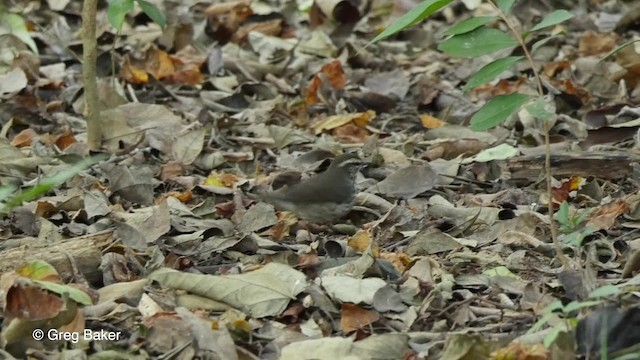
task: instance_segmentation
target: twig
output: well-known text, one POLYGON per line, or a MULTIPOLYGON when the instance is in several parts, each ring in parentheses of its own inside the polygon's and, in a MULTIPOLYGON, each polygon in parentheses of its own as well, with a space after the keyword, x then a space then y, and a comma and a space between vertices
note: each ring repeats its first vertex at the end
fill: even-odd
POLYGON ((101 142, 100 111, 98 102, 96 66, 97 58, 96 24, 97 12, 97 0, 85 0, 83 6, 82 12, 83 68, 82 72, 84 85, 85 107, 84 112, 86 116, 87 128, 87 143, 90 149, 97 152, 101 147, 101 142))
MULTIPOLYGON (((543 126, 545 142, 545 167, 548 203, 548 213, 552 240, 557 253, 556 256, 564 268, 569 268, 569 260, 564 254, 558 239, 556 228, 553 215, 554 215, 552 191, 551 156, 549 132, 549 122, 543 119, 543 126)), ((537 90, 540 97, 544 96, 544 90, 540 75, 533 61, 533 59, 522 37, 506 15, 492 0, 488 1, 509 29, 522 49, 533 72, 537 86, 537 90)))

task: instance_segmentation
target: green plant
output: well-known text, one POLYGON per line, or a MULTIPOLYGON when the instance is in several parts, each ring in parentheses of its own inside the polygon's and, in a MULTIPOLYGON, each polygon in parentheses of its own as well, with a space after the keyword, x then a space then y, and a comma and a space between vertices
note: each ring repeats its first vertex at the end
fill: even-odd
POLYGON ((153 21, 164 28, 166 23, 166 17, 160 10, 160 9, 153 4, 145 0, 111 0, 108 5, 107 14, 110 24, 119 32, 122 28, 126 15, 134 9, 134 4, 137 3, 145 14, 153 21))
MULTIPOLYGON (((534 80, 540 83, 540 80, 530 54, 548 41, 549 37, 539 40, 529 48, 525 42, 532 34, 570 19, 572 15, 566 10, 558 10, 549 14, 537 24, 527 31, 518 32, 507 16, 516 0, 498 0, 494 1, 486 0, 495 7, 496 16, 472 17, 452 26, 443 33, 447 38, 438 44, 438 49, 449 55, 456 57, 476 57, 519 46, 524 52, 525 56, 509 56, 497 59, 483 67, 471 77, 463 89, 470 90, 496 78, 502 73, 521 61, 528 60, 531 68, 534 72, 534 80), (492 26, 497 21, 502 21, 509 30, 510 34, 492 26)), ((540 104, 544 104, 542 88, 539 83, 539 97, 517 93, 496 96, 485 104, 471 119, 471 127, 475 130, 485 130, 500 124, 512 114, 526 105, 528 111, 532 105, 539 108, 533 110, 534 116, 540 116, 542 120, 548 120, 553 114, 540 111, 540 104), (536 105, 536 101, 543 101, 536 105)), ((373 39, 372 44, 420 22, 449 4, 453 0, 428 0, 421 3, 391 25, 373 39)))
POLYGON ((11 34, 28 46, 35 54, 38 54, 38 49, 35 42, 30 35, 24 20, 20 15, 6 12, 3 4, 0 4, 0 35, 11 34))
POLYGON ((586 219, 592 211, 590 210, 585 210, 578 214, 570 215, 570 209, 569 205, 565 200, 563 202, 558 210, 556 215, 558 223, 560 224, 559 231, 566 236, 562 240, 563 242, 573 246, 580 246, 585 237, 597 231, 596 227, 589 226, 585 226, 586 219))
POLYGON ((577 315, 579 310, 600 305, 604 303, 604 297, 613 296, 620 294, 620 288, 614 285, 606 285, 592 291, 588 296, 586 300, 580 301, 573 301, 565 305, 559 300, 552 303, 543 310, 544 315, 528 330, 527 334, 535 333, 543 329, 546 325, 551 324, 551 330, 545 337, 543 343, 548 349, 553 344, 560 333, 566 331, 573 329, 577 326, 578 320, 577 315), (559 317, 562 321, 552 322, 559 317))
MULTIPOLYGON (((98 103, 96 72, 97 53, 96 26, 97 0, 85 0, 83 3, 82 18, 83 62, 83 77, 85 96, 85 115, 87 122, 87 142, 91 150, 99 151, 101 147, 102 135, 100 124, 100 117, 98 103)), ((133 10, 135 3, 138 3, 147 16, 164 28, 166 21, 164 14, 153 4, 145 0, 110 0, 107 9, 107 14, 110 24, 119 32, 123 26, 126 15, 133 10)))
MULTIPOLYGON (((546 154, 545 159, 546 186, 548 198, 552 199, 551 155, 549 136, 550 122, 556 117, 550 97, 544 96, 542 80, 535 65, 531 54, 552 37, 546 37, 536 42, 529 47, 526 41, 532 34, 570 19, 572 15, 567 10, 558 10, 549 14, 527 31, 518 31, 508 15, 516 0, 485 0, 494 8, 495 16, 472 17, 453 26, 444 32, 446 39, 439 43, 438 49, 452 56, 459 57, 475 57, 489 54, 502 50, 519 47, 525 56, 510 56, 497 59, 483 67, 470 78, 464 89, 469 90, 492 80, 519 62, 526 60, 533 73, 537 96, 515 92, 507 95, 499 95, 486 102, 470 119, 471 129, 478 131, 486 130, 496 126, 524 107, 530 115, 543 123, 546 154), (509 33, 499 29, 499 21, 508 29, 509 33)), ((454 0, 426 0, 405 14, 373 39, 370 43, 374 43, 420 22, 451 3, 454 0)), ((570 265, 562 251, 553 219, 553 209, 550 205, 549 210, 551 235, 558 259, 565 266, 570 265)))
POLYGON ((33 200, 48 192, 97 162, 104 159, 104 156, 96 156, 96 157, 85 159, 50 177, 40 180, 38 184, 22 191, 14 186, 6 186, 0 187, 0 216, 6 214, 14 208, 21 205, 25 202, 33 200))

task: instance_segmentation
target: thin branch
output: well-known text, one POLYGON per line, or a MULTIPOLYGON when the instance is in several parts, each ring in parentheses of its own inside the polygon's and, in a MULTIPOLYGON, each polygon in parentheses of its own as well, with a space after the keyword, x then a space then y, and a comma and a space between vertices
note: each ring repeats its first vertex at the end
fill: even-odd
POLYGON ((87 143, 90 149, 96 151, 100 150, 101 144, 100 111, 98 107, 97 80, 96 70, 97 54, 96 26, 97 10, 97 0, 85 0, 83 5, 82 14, 82 26, 83 32, 82 36, 83 44, 83 74, 85 105, 85 114, 87 126, 87 143))
MULTIPOLYGON (((551 151, 549 134, 550 130, 548 121, 543 120, 543 127, 545 143, 545 166, 546 182, 548 202, 548 212, 552 241, 556 252, 556 256, 565 269, 569 267, 569 263, 568 259, 564 254, 558 239, 557 229, 555 224, 554 217, 552 186, 551 159, 551 151)), ((488 1, 509 29, 523 51, 531 69, 532 69, 537 86, 537 90, 540 97, 544 96, 544 90, 540 75, 533 61, 533 59, 522 37, 505 13, 491 0, 488 1)))
POLYGON ((533 61, 533 59, 522 37, 513 24, 506 15, 492 0, 487 1, 490 3, 498 14, 498 15, 505 23, 522 49, 527 59, 534 74, 537 86, 537 90, 540 96, 544 96, 543 86, 541 78, 533 61))

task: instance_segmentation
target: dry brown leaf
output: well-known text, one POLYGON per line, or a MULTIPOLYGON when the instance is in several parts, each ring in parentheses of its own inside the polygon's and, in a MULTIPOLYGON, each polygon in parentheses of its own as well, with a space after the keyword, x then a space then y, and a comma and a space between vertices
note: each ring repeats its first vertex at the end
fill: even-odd
POLYGON ((340 327, 343 333, 350 333, 357 330, 368 328, 370 324, 374 323, 380 319, 380 314, 376 311, 364 309, 356 305, 348 303, 343 303, 341 309, 341 316, 340 327))
POLYGON ((328 117, 314 126, 314 130, 316 134, 318 134, 325 130, 331 130, 352 122, 353 122, 360 127, 366 126, 376 115, 375 111, 369 110, 367 112, 338 115, 328 117))
POLYGON ((208 8, 205 9, 205 16, 215 16, 228 15, 233 13, 236 14, 241 14, 250 11, 250 6, 251 1, 244 1, 226 1, 224 2, 211 4, 208 8))
POLYGON ((571 69, 571 62, 567 60, 563 60, 561 61, 554 61, 548 62, 543 65, 543 70, 544 74, 548 77, 553 77, 562 72, 566 70, 571 69))
POLYGON ((161 172, 160 177, 162 181, 170 180, 176 177, 184 175, 185 171, 185 167, 181 162, 177 161, 170 161, 161 166, 161 172))
POLYGON ((487 148, 487 144, 475 139, 460 139, 462 140, 447 141, 435 144, 429 147, 421 156, 420 158, 432 160, 443 158, 448 160, 453 159, 461 155, 472 156, 487 148))
POLYGON ((55 144, 60 150, 63 150, 67 148, 73 144, 76 143, 76 140, 71 130, 72 129, 67 128, 65 132, 57 137, 55 144))
MULTIPOLYGON (((367 249, 373 240, 370 231, 364 230, 357 230, 359 231, 348 240, 348 246, 354 249, 359 252, 364 253, 367 249)), ((380 252, 379 251, 376 246, 376 252, 380 252)))
MULTIPOLYGON (((335 60, 331 62, 323 65, 319 73, 324 74, 331 85, 334 89, 344 89, 346 82, 345 73, 339 60, 335 60)), ((320 101, 317 94, 318 90, 323 82, 322 77, 316 74, 308 86, 307 89, 306 101, 307 105, 312 105, 316 104, 320 101)))
POLYGON ((39 135, 31 128, 26 128, 28 129, 23 130, 14 137, 11 142, 11 145, 19 148, 31 146, 34 140, 38 138, 39 135))
POLYGON ((607 33, 598 33, 591 31, 586 31, 580 39, 579 46, 579 53, 586 56, 591 56, 602 55, 607 53, 614 49, 620 37, 617 33, 613 32, 607 33))
POLYGON ((233 1, 229 2, 224 2, 213 4, 204 11, 208 18, 208 33, 216 40, 222 44, 227 43, 240 27, 253 13, 248 1, 233 1))
POLYGON ((241 43, 246 41, 248 37, 249 32, 254 31, 259 32, 265 35, 272 36, 278 36, 282 33, 284 26, 284 21, 281 19, 274 19, 266 21, 254 23, 249 23, 242 26, 234 33, 232 37, 232 41, 237 43, 241 43))
POLYGON ((405 253, 401 252, 381 252, 379 255, 380 259, 383 259, 391 263, 394 267, 399 273, 404 273, 408 264, 410 264, 412 260, 410 256, 405 253))
POLYGON ((528 81, 526 77, 520 76, 517 80, 513 81, 503 79, 496 84, 486 84, 475 89, 474 92, 480 94, 487 93, 493 97, 499 95, 504 95, 511 94, 518 91, 521 86, 525 85, 528 81))
POLYGON ((355 144, 364 142, 370 134, 367 130, 357 126, 351 122, 332 130, 332 135, 344 143, 350 143, 355 144))
POLYGON ((315 253, 310 253, 308 254, 301 254, 298 256, 297 267, 302 269, 315 266, 319 264, 320 264, 320 260, 319 256, 315 253))
POLYGON ((149 49, 146 54, 144 62, 144 68, 148 74, 152 75, 156 79, 160 80, 170 76, 174 74, 176 69, 172 60, 168 54, 154 46, 149 49))
POLYGON ((525 344, 513 342, 508 345, 495 351, 491 355, 491 360, 548 360, 552 359, 550 351, 545 348, 543 344, 525 344))
POLYGON ((38 201, 34 213, 38 216, 44 218, 48 218, 57 212, 58 210, 55 205, 47 201, 38 201))
POLYGON ((149 80, 149 75, 142 69, 134 65, 131 60, 129 54, 125 54, 124 61, 119 74, 120 78, 132 84, 146 84, 149 80))
POLYGON ((556 206, 560 204, 564 201, 570 198, 574 198, 577 194, 577 191, 586 183, 586 179, 580 177, 574 176, 568 179, 563 179, 558 186, 554 186, 552 189, 553 202, 556 206))
POLYGON ((203 65, 206 61, 206 57, 204 56, 196 49, 190 45, 183 48, 177 53, 169 56, 175 67, 175 71, 168 79, 171 83, 195 85, 202 83, 204 80, 204 76, 200 70, 203 65))
POLYGON ((265 235, 271 236, 273 240, 278 241, 282 241, 289 235, 291 231, 291 227, 296 224, 299 220, 295 214, 291 212, 277 212, 276 214, 278 221, 274 226, 262 233, 265 235))
POLYGON ((621 215, 629 211, 629 204, 625 200, 621 199, 617 199, 609 203, 601 206, 594 212, 590 216, 587 225, 592 226, 599 230, 608 230, 612 228, 615 223, 616 218, 621 215))

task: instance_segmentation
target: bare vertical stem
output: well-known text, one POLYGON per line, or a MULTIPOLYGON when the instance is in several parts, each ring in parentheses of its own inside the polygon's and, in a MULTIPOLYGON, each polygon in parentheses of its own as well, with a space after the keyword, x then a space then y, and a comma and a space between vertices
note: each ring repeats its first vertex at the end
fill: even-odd
POLYGON ((83 44, 83 74, 85 105, 85 116, 87 124, 87 142, 90 149, 94 151, 100 150, 101 146, 100 112, 98 103, 96 65, 97 59, 96 23, 97 9, 97 0, 84 0, 82 15, 82 28, 83 32, 82 36, 83 44))

